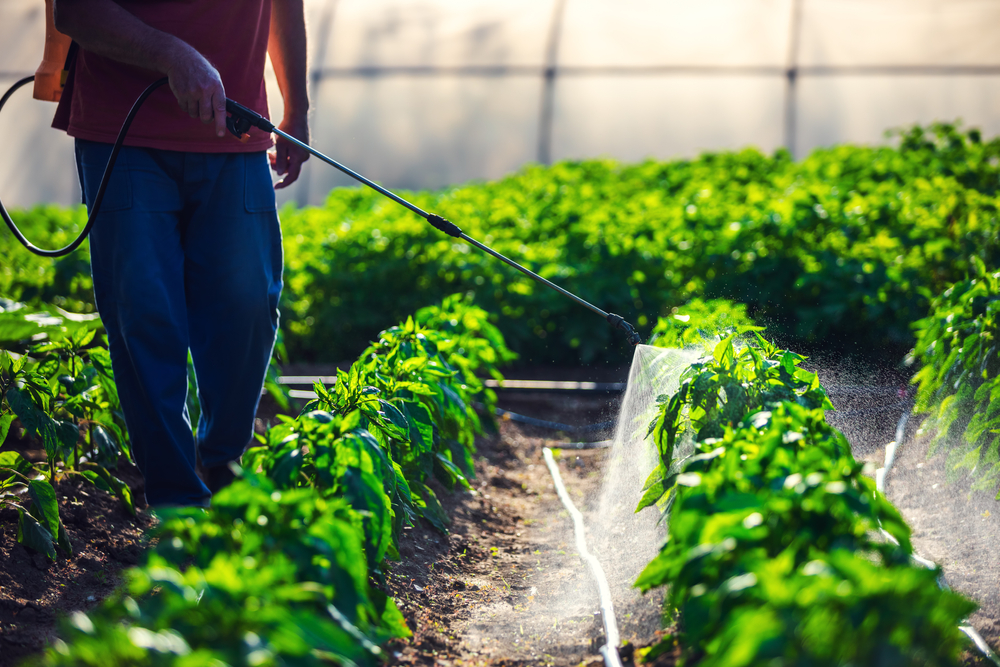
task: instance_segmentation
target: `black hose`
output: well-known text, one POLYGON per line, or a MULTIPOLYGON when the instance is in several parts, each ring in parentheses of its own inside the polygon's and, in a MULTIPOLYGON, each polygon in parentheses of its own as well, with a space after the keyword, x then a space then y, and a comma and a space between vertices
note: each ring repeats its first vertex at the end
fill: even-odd
MULTIPOLYGON (((18 229, 0 200, 0 215, 18 241, 31 252, 44 257, 62 257, 76 250, 88 236, 95 222, 117 158, 129 129, 139 109, 153 91, 169 82, 167 78, 162 78, 148 86, 136 100, 129 112, 114 144, 86 224, 82 232, 69 244, 61 249, 49 250, 34 246, 18 229)), ((34 76, 28 76, 14 83, 0 99, 0 112, 8 100, 18 89, 34 80, 34 76)))
POLYGON ((495 414, 499 417, 527 425, 567 432, 568 433, 589 433, 603 431, 614 427, 615 421, 608 421, 582 426, 578 426, 543 420, 530 417, 499 408, 495 408, 495 414))

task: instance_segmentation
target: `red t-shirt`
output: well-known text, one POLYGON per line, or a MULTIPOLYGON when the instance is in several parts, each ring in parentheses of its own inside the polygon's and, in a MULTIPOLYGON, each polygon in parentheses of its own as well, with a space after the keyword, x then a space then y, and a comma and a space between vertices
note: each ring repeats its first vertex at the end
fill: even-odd
MULTIPOLYGON (((114 0, 122 7, 150 26, 180 38, 203 54, 219 71, 228 97, 267 117, 267 101, 263 75, 269 32, 271 0, 114 0)), ((71 137, 113 144, 133 103, 149 84, 162 77, 159 73, 123 63, 88 52, 81 48, 78 53, 73 73, 52 126, 66 131, 71 137)), ((180 151, 215 153, 261 151, 272 147, 271 135, 255 128, 250 129, 250 139, 244 144, 227 132, 224 138, 216 137, 214 122, 204 123, 182 110, 169 87, 165 85, 154 91, 138 112, 125 140, 125 145, 180 151)))

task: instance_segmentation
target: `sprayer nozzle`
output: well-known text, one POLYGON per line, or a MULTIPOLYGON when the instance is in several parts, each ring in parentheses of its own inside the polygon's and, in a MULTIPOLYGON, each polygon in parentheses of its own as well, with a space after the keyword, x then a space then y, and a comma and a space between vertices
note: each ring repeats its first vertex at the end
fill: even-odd
POLYGON ((616 314, 609 313, 606 320, 616 328, 625 331, 628 337, 629 343, 634 346, 638 345, 642 342, 642 338, 632 325, 616 314))

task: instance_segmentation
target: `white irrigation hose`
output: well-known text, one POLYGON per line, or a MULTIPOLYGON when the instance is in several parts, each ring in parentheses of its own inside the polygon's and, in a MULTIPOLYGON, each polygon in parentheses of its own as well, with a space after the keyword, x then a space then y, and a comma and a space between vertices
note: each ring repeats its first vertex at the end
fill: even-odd
MULTIPOLYGON (((876 488, 880 493, 885 494, 887 475, 891 471, 897 453, 905 438, 905 428, 911 412, 908 408, 898 422, 895 434, 895 440, 887 444, 885 453, 884 466, 876 471, 876 488)), ((958 627, 995 666, 1000 667, 1000 658, 970 624, 964 623, 958 627)), ((937 569, 937 564, 912 552, 910 557, 913 562, 927 569, 937 569)), ((883 535, 892 542, 898 544, 897 540, 886 531, 880 528, 883 535)), ((950 588, 944 580, 943 575, 938 578, 938 585, 945 589, 950 588)))
POLYGON ((545 462, 553 479, 557 494, 573 521, 577 551, 582 560, 586 562, 598 586, 601 613, 605 631, 606 644, 599 649, 607 667, 623 667, 617 650, 620 644, 620 637, 611 599, 611 591, 601 564, 589 551, 586 544, 585 531, 583 516, 575 506, 568 494, 564 485, 557 465, 550 448, 546 447, 542 449, 545 462))

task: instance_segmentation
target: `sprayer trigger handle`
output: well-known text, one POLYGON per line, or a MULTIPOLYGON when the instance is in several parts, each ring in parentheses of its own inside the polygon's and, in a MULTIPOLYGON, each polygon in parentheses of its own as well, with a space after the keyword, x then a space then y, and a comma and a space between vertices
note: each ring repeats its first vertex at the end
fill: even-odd
POLYGON ((272 132, 276 128, 270 121, 254 111, 233 100, 227 98, 226 103, 226 109, 229 114, 226 121, 228 130, 242 140, 244 135, 246 135, 251 127, 256 127, 268 133, 272 132))
POLYGON ((243 118, 230 115, 226 117, 226 125, 228 130, 237 138, 245 142, 249 137, 248 132, 251 126, 249 122, 243 118))

